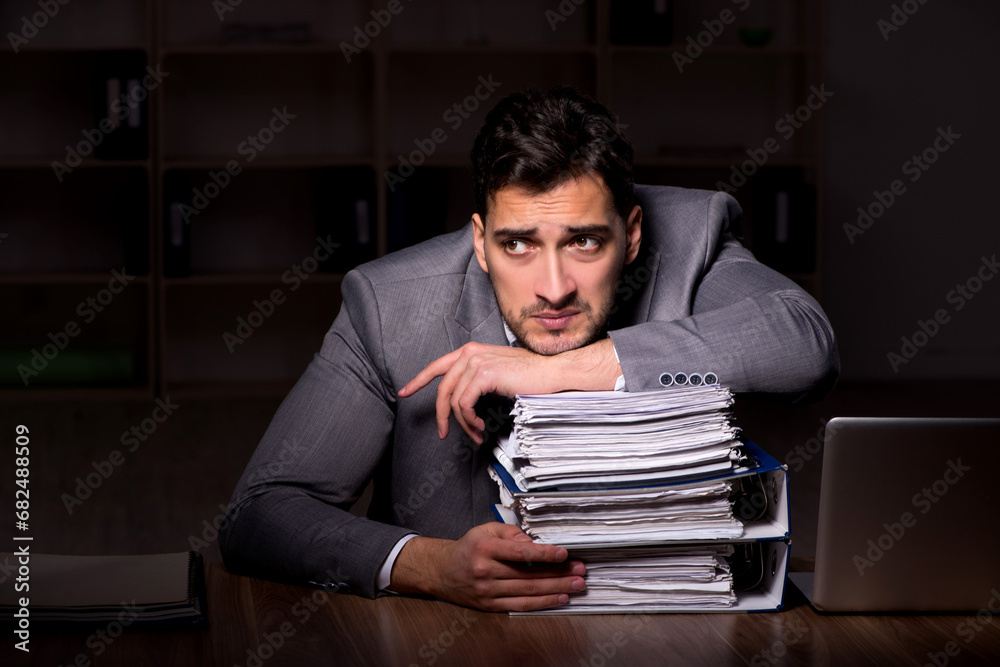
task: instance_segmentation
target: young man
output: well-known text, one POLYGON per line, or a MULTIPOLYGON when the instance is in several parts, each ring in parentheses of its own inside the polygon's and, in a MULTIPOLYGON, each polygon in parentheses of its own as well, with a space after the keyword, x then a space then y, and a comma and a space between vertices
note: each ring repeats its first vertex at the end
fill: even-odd
POLYGON ((334 572, 336 589, 372 597, 385 592, 426 593, 485 610, 536 609, 560 605, 584 586, 584 567, 556 545, 535 544, 517 528, 493 523, 489 505, 498 502, 498 490, 485 471, 493 455, 481 443, 495 432, 503 416, 495 397, 569 390, 655 390, 665 373, 710 371, 735 392, 777 394, 793 400, 823 395, 834 383, 840 368, 833 333, 819 305, 792 282, 755 261, 728 230, 741 214, 735 201, 724 193, 633 185, 631 147, 609 110, 567 88, 511 95, 489 113, 472 153, 477 210, 466 228, 360 266, 343 279, 343 307, 310 366, 279 409, 235 491, 220 545, 230 571, 295 582, 327 581, 334 572), (372 479, 375 493, 366 519, 347 511, 372 479))

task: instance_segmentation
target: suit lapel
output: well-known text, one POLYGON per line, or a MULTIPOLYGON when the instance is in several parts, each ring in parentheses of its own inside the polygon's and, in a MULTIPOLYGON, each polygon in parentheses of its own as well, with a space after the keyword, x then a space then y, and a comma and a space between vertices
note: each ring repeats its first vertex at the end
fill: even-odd
POLYGON ((504 346, 508 345, 498 305, 488 276, 480 267, 473 252, 468 264, 463 288, 454 319, 446 323, 449 340, 452 348, 456 349, 469 342, 476 342, 493 345, 504 346))

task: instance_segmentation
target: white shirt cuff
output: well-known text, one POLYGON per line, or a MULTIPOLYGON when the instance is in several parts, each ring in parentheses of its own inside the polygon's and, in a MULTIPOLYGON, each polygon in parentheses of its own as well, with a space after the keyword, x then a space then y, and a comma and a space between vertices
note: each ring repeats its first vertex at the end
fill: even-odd
POLYGON ((390 584, 392 568, 397 557, 403 546, 411 539, 418 536, 415 534, 411 534, 405 536, 399 540, 387 556, 382 565, 377 575, 375 587, 377 591, 386 590, 390 584))
MULTIPOLYGON (((624 374, 622 374, 617 377, 614 389, 614 391, 625 391, 625 383, 624 374)), ((612 349, 614 353, 616 360, 620 366, 620 360, 612 340, 612 349)))

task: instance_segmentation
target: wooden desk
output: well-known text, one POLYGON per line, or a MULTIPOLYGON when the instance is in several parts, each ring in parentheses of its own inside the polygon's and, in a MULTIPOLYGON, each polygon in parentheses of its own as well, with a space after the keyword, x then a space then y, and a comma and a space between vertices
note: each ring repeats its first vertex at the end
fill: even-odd
POLYGON ((916 665, 932 664, 930 654, 937 654, 938 665, 1000 665, 1000 618, 981 620, 980 629, 967 642, 958 629, 968 616, 824 616, 815 613, 789 584, 785 609, 778 613, 515 617, 477 612, 442 602, 392 597, 370 600, 227 574, 221 562, 207 565, 210 628, 201 630, 128 630, 109 644, 88 632, 73 633, 33 631, 30 657, 13 649, 9 634, 0 653, 0 663, 52 667, 59 665, 145 665, 277 667, 281 666, 342 665, 441 666, 518 665, 606 666, 681 665, 916 665))

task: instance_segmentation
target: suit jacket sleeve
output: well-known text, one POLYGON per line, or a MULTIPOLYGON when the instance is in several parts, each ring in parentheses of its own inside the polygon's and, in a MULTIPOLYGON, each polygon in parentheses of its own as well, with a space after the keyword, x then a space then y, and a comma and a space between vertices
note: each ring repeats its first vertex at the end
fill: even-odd
POLYGON ((415 531, 355 516, 348 512, 377 470, 390 444, 395 418, 395 397, 386 386, 376 301, 366 277, 353 271, 344 278, 342 309, 326 336, 321 349, 278 410, 234 492, 225 523, 220 529, 220 548, 229 571, 289 582, 338 582, 337 590, 374 597, 378 567, 400 538, 415 531))
POLYGON ((652 291, 647 321, 610 332, 630 392, 659 389, 661 373, 716 372, 720 382, 738 393, 763 393, 795 400, 817 398, 830 391, 839 373, 839 358, 832 328, 818 303, 794 282, 756 261, 752 254, 739 243, 728 228, 742 215, 736 200, 724 193, 714 193, 694 202, 685 202, 684 215, 659 221, 670 228, 654 241, 663 248, 656 277, 645 288, 652 291), (684 248, 683 255, 669 256, 670 247, 684 248), (685 296, 678 306, 677 291, 685 296))

